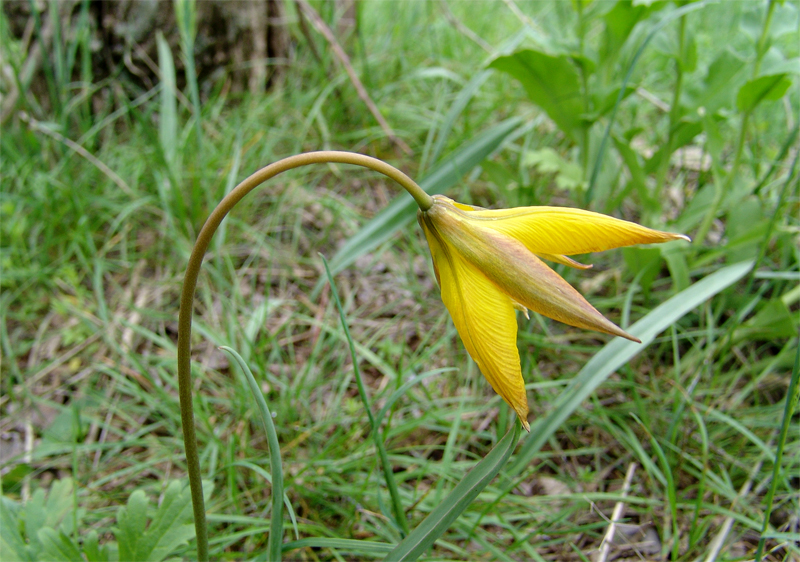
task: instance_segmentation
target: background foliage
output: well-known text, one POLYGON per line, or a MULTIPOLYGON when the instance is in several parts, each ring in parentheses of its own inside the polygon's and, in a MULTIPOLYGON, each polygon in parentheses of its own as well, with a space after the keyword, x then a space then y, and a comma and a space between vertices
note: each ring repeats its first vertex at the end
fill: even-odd
MULTIPOLYGON (((368 93, 412 154, 403 153, 368 112, 320 35, 304 33, 295 4, 285 4, 291 60, 266 92, 245 94, 227 87, 243 69, 230 65, 207 77, 192 72, 196 26, 191 3, 177 2, 180 47, 156 36, 158 80, 146 87, 121 62, 109 77, 94 77, 95 33, 87 2, 76 5, 47 44, 41 31, 60 14, 56 1, 31 15, 28 37, 12 34, 8 3, 1 17, 4 102, 19 93, 12 105, 3 104, 0 222, 2 393, 2 486, 0 550, 23 559, 150 560, 193 556, 188 493, 174 481, 184 474, 176 389, 174 341, 180 282, 194 236, 210 208, 245 175, 283 156, 323 148, 351 150, 386 158, 432 190, 485 207, 547 204, 580 206, 692 236, 695 241, 591 256, 592 272, 559 271, 605 314, 627 328, 678 295, 692 306, 618 365, 601 346, 609 339, 534 316, 521 322, 519 341, 534 426, 547 429, 521 442, 516 455, 425 556, 432 558, 532 560, 597 557, 615 504, 623 500, 625 524, 617 529, 616 555, 675 560, 751 558, 760 547, 770 560, 798 557, 800 457, 796 416, 783 455, 776 455, 798 343, 798 87, 800 31, 797 2, 576 2, 359 2, 356 32, 343 42, 368 93), (561 392, 606 368, 608 379, 560 420, 561 392), (694 305, 700 280, 730 266, 742 269, 694 305), (37 74, 25 70, 37 42, 50 45, 37 74)), ((405 534, 391 503, 354 378, 351 355, 317 251, 329 256, 363 380, 382 422, 382 435, 409 525, 414 528, 504 435, 514 419, 466 355, 440 300, 411 199, 372 173, 332 165, 289 173, 249 196, 218 233, 198 288, 195 334, 198 428, 215 558, 265 557, 272 504, 267 441, 251 396, 221 345, 237 350, 266 395, 281 445, 286 501, 284 556, 303 560, 381 557, 405 534)), ((332 28, 343 15, 328 2, 313 5, 332 28)))

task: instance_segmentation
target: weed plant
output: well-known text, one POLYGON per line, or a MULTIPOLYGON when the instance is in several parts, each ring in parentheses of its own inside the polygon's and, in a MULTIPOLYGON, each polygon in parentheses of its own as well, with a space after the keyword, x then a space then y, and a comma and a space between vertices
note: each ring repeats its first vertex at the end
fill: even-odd
MULTIPOLYGON (((4 96, 0 167, 1 445, 0 557, 4 559, 157 560, 195 557, 176 381, 177 316, 182 275, 198 230, 215 203, 251 172, 284 156, 320 148, 355 151, 386 159, 430 189, 479 206, 561 205, 583 207, 693 237, 694 242, 592 255, 592 272, 556 269, 602 312, 645 341, 637 346, 533 316, 520 319, 519 346, 531 410, 531 435, 521 439, 509 462, 421 556, 428 559, 501 560, 628 559, 679 560, 797 560, 800 556, 800 454, 796 413, 800 308, 798 229, 799 26, 797 2, 674 3, 578 2, 360 2, 352 61, 378 108, 414 154, 398 152, 365 109, 330 52, 315 60, 291 5, 288 9, 295 50, 281 81, 262 95, 231 94, 222 79, 194 78, 182 94, 175 79, 174 58, 191 63, 192 3, 180 1, 182 53, 160 41, 158 87, 145 91, 122 70, 106 80, 93 77, 88 2, 62 20, 54 1, 33 17, 30 41, 12 36, 6 14, 0 14, 4 96), (39 76, 25 67, 46 22, 57 22, 39 76), (613 541, 604 543, 612 519, 617 522, 613 541)), ((196 420, 213 558, 266 560, 274 503, 267 437, 250 388, 241 378, 237 356, 265 397, 280 445, 284 489, 283 557, 298 560, 372 559, 387 556, 407 533, 394 510, 355 378, 358 367, 375 414, 383 410, 382 438, 409 528, 416 529, 514 425, 514 414, 491 390, 465 352, 439 297, 425 240, 413 221, 413 201, 375 173, 330 164, 289 172, 252 193, 225 221, 210 247, 197 288, 192 362, 196 420), (337 290, 331 291, 319 252, 329 259, 337 290), (345 335, 335 304, 338 298, 351 338, 345 335)), ((314 5, 333 24, 332 3, 314 5)))

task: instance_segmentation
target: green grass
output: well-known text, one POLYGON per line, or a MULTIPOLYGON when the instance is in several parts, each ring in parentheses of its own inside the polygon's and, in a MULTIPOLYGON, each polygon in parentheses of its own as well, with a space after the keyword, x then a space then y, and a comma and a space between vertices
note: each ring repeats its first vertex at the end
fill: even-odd
MULTIPOLYGON (((610 114, 589 127, 586 147, 562 134, 512 75, 494 70, 450 122, 448 113, 491 56, 452 25, 433 2, 361 3, 361 42, 354 42, 353 64, 387 121, 415 152, 403 157, 384 136, 328 53, 322 68, 291 20, 296 52, 280 86, 262 95, 228 95, 216 82, 201 88, 200 143, 190 109, 177 102, 174 130, 160 124, 171 101, 124 78, 95 83, 80 62, 85 36, 65 33, 39 84, 23 91, 0 136, 2 192, 0 207, 0 302, 2 489, 14 508, 69 476, 75 481, 63 519, 79 521, 64 532, 84 540, 93 529, 101 544, 113 542, 117 511, 140 488, 153 500, 166 493, 170 479, 186 480, 175 374, 175 338, 180 284, 194 237, 211 207, 242 178, 285 155, 325 148, 359 151, 386 159, 416 178, 490 126, 517 115, 526 123, 486 163, 447 192, 456 199, 488 207, 538 204, 585 206, 586 188, 557 188, 562 168, 544 173, 530 165, 529 154, 547 147, 581 169, 586 183, 610 114), (121 179, 123 186, 65 142, 64 137, 80 145, 121 179)), ((668 250, 636 249, 594 255, 592 272, 559 271, 610 319, 632 325, 675 294, 731 264, 759 258, 758 268, 677 320, 613 374, 522 463, 516 455, 425 556, 429 559, 534 560, 596 555, 616 502, 625 502, 624 522, 653 529, 658 537, 645 559, 705 560, 727 517, 733 521, 717 560, 752 559, 769 507, 765 560, 797 558, 800 462, 796 414, 790 427, 771 506, 766 504, 798 342, 798 223, 797 140, 791 134, 800 119, 797 69, 786 74, 793 83, 784 95, 748 110, 728 100, 705 120, 686 112, 697 132, 685 140, 674 133, 668 162, 644 159, 668 143, 677 59, 685 73, 678 97, 690 108, 710 65, 729 46, 752 67, 768 6, 757 2, 704 6, 684 16, 684 46, 696 44, 696 65, 686 53, 677 57, 679 17, 653 36, 630 74, 634 92, 620 103, 589 208, 693 236, 707 227, 702 243, 668 250), (626 497, 619 491, 630 463, 637 465, 626 497), (745 113, 742 152, 735 157, 745 113)), ((329 287, 310 297, 324 270, 318 251, 328 258, 399 194, 394 184, 370 172, 333 164, 286 173, 248 196, 217 233, 197 286, 194 339, 195 404, 203 477, 214 484, 208 503, 212 557, 231 559, 266 557, 272 503, 267 440, 249 392, 219 345, 241 353, 265 393, 281 445, 285 490, 298 521, 284 520, 284 542, 308 540, 283 555, 297 560, 379 558, 388 550, 321 539, 352 539, 395 545, 402 539, 353 373, 350 352, 329 287)), ((439 298, 424 237, 414 222, 335 277, 374 415, 404 383, 418 377, 387 410, 382 431, 410 528, 414 529, 502 438, 515 418, 468 357, 439 298)), ((534 426, 554 410, 560 394, 610 339, 534 316, 520 321, 519 343, 534 426)), ((535 25, 519 48, 584 49, 604 71, 589 87, 619 84, 649 28, 643 25, 617 53, 605 60, 602 3, 589 6, 581 18, 569 3, 517 3, 535 25)), ((449 3, 454 15, 498 52, 524 25, 505 3, 449 3)), ((797 61, 797 3, 787 2, 770 21, 763 65, 775 64, 775 51, 797 61)), ((3 32, 11 73, 19 73, 25 57, 20 41, 3 32)), ((174 555, 193 558, 193 545, 182 545, 174 555)), ((657 6, 644 19, 646 25, 662 16, 657 6)))

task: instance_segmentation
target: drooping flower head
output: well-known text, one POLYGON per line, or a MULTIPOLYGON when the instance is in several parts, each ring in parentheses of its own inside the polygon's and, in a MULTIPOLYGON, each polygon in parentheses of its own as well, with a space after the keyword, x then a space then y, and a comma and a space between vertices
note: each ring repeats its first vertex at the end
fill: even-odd
POLYGON ((430 208, 417 214, 428 242, 443 301, 468 352, 492 387, 515 411, 528 431, 528 405, 516 342, 517 328, 515 310, 533 311, 573 326, 598 331, 639 341, 608 320, 593 307, 568 283, 539 258, 583 269, 590 268, 566 256, 638 244, 657 243, 688 238, 683 235, 657 231, 626 221, 585 210, 545 206, 489 210, 462 204, 437 194, 430 208))

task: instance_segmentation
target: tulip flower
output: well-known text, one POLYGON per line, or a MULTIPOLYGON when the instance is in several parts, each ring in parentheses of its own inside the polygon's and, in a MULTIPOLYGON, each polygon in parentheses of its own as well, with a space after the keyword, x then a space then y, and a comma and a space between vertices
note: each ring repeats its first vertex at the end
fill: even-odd
POLYGON ((468 352, 492 387, 515 411, 526 430, 530 431, 527 419, 528 405, 516 342, 517 328, 515 309, 526 313, 530 310, 567 324, 639 341, 607 319, 592 306, 567 282, 543 262, 541 258, 585 270, 591 266, 578 263, 567 256, 638 244, 658 243, 679 239, 688 240, 687 236, 653 230, 633 223, 585 210, 545 206, 489 210, 462 204, 437 194, 431 206, 418 212, 418 219, 428 242, 442 299, 468 352))

